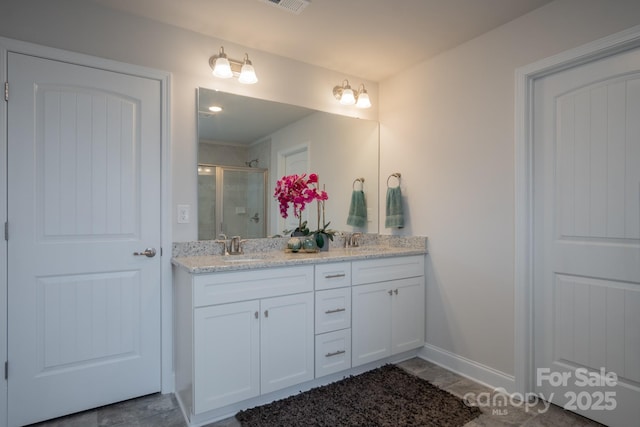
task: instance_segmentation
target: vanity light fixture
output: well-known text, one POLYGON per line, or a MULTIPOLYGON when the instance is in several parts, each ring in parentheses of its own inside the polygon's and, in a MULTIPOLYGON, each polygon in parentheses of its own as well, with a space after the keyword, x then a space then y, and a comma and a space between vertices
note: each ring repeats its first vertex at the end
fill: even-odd
POLYGON ((245 84, 255 84, 258 80, 254 68, 246 53, 243 61, 240 61, 228 58, 223 46, 221 46, 218 54, 210 57, 209 62, 213 75, 220 78, 225 78, 237 77, 239 82, 245 84))
POLYGON ((356 107, 361 108, 370 108, 371 104, 369 96, 364 86, 364 84, 361 84, 359 89, 356 95, 357 102, 356 103, 356 107))
POLYGON ((345 79, 342 84, 334 87, 333 92, 335 98, 339 100, 340 104, 345 105, 355 105, 359 108, 370 108, 371 104, 369 96, 365 88, 364 84, 361 84, 357 92, 353 90, 349 84, 348 80, 345 79))

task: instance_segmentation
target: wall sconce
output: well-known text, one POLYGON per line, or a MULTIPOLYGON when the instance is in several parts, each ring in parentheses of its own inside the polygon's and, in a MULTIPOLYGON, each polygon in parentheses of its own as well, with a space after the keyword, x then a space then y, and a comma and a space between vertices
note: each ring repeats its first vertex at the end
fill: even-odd
POLYGON ((212 56, 209 60, 209 64, 212 69, 213 75, 220 78, 225 78, 237 77, 239 82, 245 84, 255 84, 258 80, 254 68, 246 53, 243 61, 230 59, 224 51, 224 47, 220 46, 219 54, 212 56))
POLYGON ((354 91, 349 84, 348 80, 345 79, 342 84, 334 87, 333 92, 335 98, 339 100, 340 104, 345 105, 355 105, 359 108, 370 108, 371 104, 369 96, 365 88, 364 84, 361 84, 358 91, 354 91))

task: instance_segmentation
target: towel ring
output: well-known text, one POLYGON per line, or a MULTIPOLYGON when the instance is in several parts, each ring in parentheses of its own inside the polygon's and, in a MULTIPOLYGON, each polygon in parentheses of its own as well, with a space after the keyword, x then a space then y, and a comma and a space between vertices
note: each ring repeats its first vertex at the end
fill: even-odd
POLYGON ((389 180, 393 177, 397 178, 398 182, 398 186, 400 185, 400 181, 401 175, 400 173, 393 173, 388 177, 387 182, 387 187, 390 188, 389 185, 389 180))
POLYGON ((361 190, 363 190, 363 186, 365 179, 363 178, 356 178, 353 182, 352 187, 354 191, 355 189, 356 183, 359 182, 361 183, 361 190))

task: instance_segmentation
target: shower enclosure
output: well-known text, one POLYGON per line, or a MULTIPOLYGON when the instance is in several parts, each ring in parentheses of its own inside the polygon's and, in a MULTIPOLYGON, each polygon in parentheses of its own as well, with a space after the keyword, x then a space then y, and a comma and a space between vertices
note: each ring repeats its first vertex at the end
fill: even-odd
POLYGON ((225 166, 206 164, 198 164, 198 240, 214 240, 222 233, 228 236, 240 236, 244 238, 257 238, 266 237, 267 232, 266 203, 267 169, 248 167, 225 166))

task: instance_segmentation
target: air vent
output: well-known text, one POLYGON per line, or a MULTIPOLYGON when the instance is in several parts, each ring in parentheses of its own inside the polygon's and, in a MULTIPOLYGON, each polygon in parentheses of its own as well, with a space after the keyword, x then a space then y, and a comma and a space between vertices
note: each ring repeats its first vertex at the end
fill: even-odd
POLYGON ((311 3, 310 0, 258 0, 271 5, 278 8, 298 15, 311 3))

